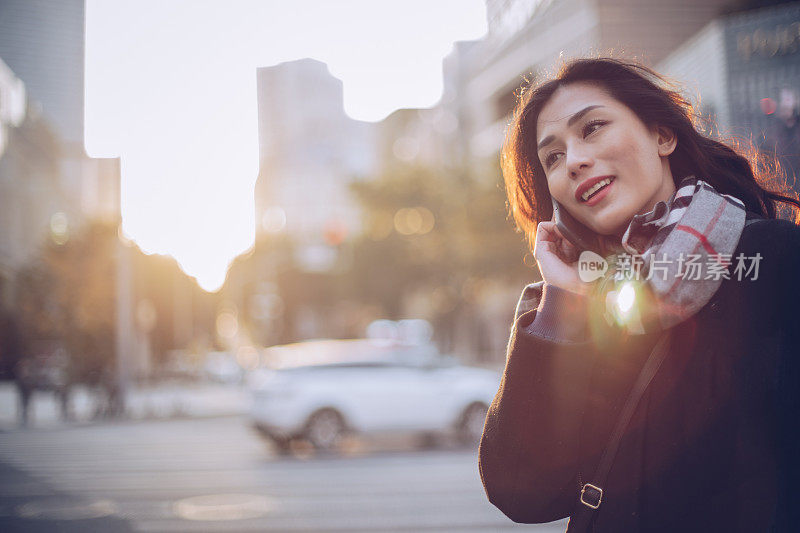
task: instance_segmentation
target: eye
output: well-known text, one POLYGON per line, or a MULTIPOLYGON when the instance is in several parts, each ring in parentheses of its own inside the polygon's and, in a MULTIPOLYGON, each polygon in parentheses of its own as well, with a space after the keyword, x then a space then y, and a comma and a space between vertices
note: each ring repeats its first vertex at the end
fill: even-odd
POLYGON ((589 121, 583 128, 583 133, 584 137, 585 137, 592 133, 607 123, 606 121, 600 120, 589 121))
POLYGON ((563 154, 560 153, 562 152, 550 152, 546 157, 544 162, 545 168, 549 168, 558 160, 558 156, 563 154))

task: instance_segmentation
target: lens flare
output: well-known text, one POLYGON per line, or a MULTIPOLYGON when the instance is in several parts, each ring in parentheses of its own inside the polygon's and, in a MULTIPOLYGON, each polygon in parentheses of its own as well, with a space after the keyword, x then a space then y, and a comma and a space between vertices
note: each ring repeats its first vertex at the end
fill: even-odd
POLYGON ((620 289, 617 295, 616 304, 620 316, 624 317, 628 315, 633 308, 635 301, 635 289, 631 283, 625 283, 620 289))

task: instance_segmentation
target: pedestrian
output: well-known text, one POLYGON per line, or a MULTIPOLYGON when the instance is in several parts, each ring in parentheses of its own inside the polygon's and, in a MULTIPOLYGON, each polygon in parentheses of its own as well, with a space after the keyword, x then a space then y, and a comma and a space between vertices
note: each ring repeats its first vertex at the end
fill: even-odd
POLYGON ((751 164, 748 151, 705 136, 696 129, 692 105, 654 71, 635 63, 605 57, 567 61, 556 76, 523 91, 507 133, 502 159, 509 209, 533 250, 543 280, 525 287, 516 307, 502 381, 487 416, 479 451, 479 471, 489 500, 515 522, 542 523, 569 517, 568 532, 795 531, 800 527, 800 473, 798 417, 800 402, 800 324, 794 307, 800 300, 800 226, 779 217, 778 207, 791 211, 800 203, 768 168, 751 164))
POLYGON ((14 382, 18 397, 17 418, 20 426, 25 427, 29 421, 29 407, 32 390, 24 366, 25 360, 21 330, 19 320, 9 311, 3 311, 0 315, 0 359, 3 365, 3 373, 10 375, 14 382))

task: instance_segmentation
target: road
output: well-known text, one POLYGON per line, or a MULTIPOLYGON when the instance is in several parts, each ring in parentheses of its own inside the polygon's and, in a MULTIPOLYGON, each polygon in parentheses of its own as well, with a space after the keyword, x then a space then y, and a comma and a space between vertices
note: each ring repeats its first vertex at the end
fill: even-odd
POLYGON ((362 447, 348 456, 321 458, 302 454, 287 458, 274 455, 269 447, 249 429, 243 416, 214 418, 120 423, 0 432, 0 530, 7 531, 218 531, 396 531, 502 531, 516 529, 540 532, 564 532, 566 521, 538 527, 514 524, 486 501, 477 471, 474 450, 443 450, 417 451, 362 447))

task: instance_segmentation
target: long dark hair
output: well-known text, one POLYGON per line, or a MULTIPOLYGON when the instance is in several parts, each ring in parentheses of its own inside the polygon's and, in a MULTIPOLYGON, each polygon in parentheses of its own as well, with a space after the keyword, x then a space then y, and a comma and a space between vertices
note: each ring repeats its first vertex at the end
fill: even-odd
POLYGON ((728 140, 728 144, 711 138, 698 131, 698 117, 691 103, 661 75, 635 62, 609 58, 582 58, 571 60, 563 65, 556 76, 537 86, 522 91, 507 132, 501 158, 509 209, 520 231, 524 232, 532 249, 538 222, 552 219, 552 203, 545 175, 537 154, 537 120, 542 109, 559 87, 578 82, 594 83, 605 89, 611 96, 631 109, 646 126, 662 125, 673 130, 677 137, 677 146, 668 159, 676 187, 684 176, 693 175, 709 183, 719 192, 735 196, 744 202, 746 209, 767 218, 776 218, 776 200, 800 207, 800 201, 787 185, 776 160, 760 153, 745 141, 728 140), (765 185, 776 186, 780 192, 764 189, 765 185))

